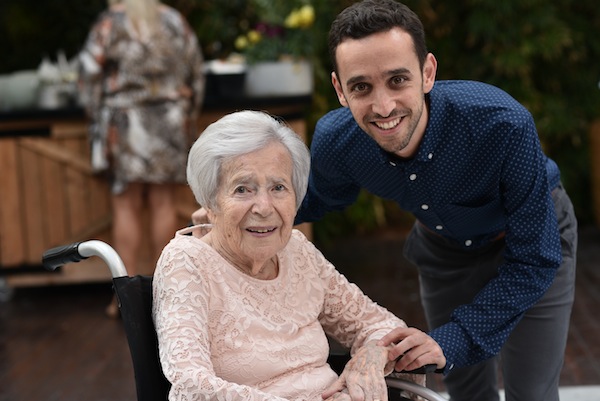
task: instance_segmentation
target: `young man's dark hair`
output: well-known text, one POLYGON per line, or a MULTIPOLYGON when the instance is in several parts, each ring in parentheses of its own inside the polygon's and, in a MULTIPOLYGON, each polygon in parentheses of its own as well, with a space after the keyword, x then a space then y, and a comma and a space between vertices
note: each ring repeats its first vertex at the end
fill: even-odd
POLYGON ((418 16, 406 6, 393 0, 366 0, 354 4, 341 12, 331 25, 328 41, 329 52, 333 66, 333 70, 338 73, 337 61, 335 55, 336 50, 340 43, 347 39, 360 39, 378 32, 384 32, 396 27, 403 29, 412 37, 416 54, 422 68, 428 53, 423 25, 418 16))

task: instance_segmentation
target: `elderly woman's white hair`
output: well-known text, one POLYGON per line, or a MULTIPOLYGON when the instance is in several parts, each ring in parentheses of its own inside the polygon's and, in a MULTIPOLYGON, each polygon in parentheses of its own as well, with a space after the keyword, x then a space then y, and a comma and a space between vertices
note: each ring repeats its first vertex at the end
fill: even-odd
POLYGON ((216 196, 218 188, 221 169, 223 162, 244 154, 250 153, 261 149, 273 142, 281 143, 289 151, 293 164, 292 183, 296 196, 296 208, 298 209, 306 193, 310 166, 310 154, 307 147, 299 136, 291 128, 264 112, 252 111, 239 111, 225 116, 208 126, 196 141, 189 152, 187 167, 187 181, 199 205, 216 210, 216 196))

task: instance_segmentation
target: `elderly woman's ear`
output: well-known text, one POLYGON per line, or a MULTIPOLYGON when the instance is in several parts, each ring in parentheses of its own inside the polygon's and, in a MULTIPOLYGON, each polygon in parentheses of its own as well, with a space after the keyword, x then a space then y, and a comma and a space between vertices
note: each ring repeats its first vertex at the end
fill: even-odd
MULTIPOLYGON (((209 216, 210 212, 207 208, 201 207, 192 213, 191 218, 193 225, 205 224, 209 224, 210 222, 209 216)), ((199 238, 203 236, 204 233, 200 230, 194 230, 193 233, 194 236, 199 238)))
POLYGON ((202 224, 206 224, 210 223, 208 215, 208 211, 203 206, 192 213, 191 218, 193 224, 195 225, 202 224))

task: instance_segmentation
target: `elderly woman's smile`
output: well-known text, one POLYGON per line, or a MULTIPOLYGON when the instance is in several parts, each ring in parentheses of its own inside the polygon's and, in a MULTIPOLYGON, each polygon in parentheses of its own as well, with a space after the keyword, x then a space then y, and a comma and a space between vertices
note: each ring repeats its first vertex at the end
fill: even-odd
POLYGON ((208 242, 225 258, 236 267, 254 276, 260 274, 274 278, 277 274, 277 252, 284 248, 290 237, 296 212, 295 190, 292 183, 292 160, 288 150, 281 143, 273 142, 262 149, 235 157, 223 162, 216 200, 216 209, 208 211, 213 227, 212 232, 203 239, 208 242))

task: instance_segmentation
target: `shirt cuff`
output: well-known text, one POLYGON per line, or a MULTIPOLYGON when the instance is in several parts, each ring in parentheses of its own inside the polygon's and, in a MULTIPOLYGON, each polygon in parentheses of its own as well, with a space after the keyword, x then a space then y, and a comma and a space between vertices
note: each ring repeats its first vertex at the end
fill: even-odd
POLYGON ((456 323, 450 322, 431 331, 429 334, 441 347, 446 359, 446 365, 442 370, 442 374, 447 375, 455 367, 468 365, 468 357, 472 344, 471 340, 465 331, 456 323))

